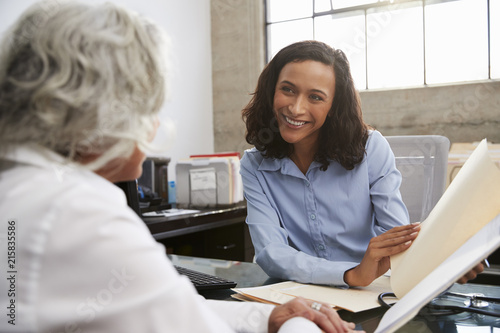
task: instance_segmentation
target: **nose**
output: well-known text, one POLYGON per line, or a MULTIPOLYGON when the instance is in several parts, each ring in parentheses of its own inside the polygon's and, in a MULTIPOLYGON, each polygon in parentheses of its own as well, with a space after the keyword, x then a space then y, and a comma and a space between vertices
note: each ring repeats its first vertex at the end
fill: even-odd
POLYGON ((289 111, 291 116, 295 117, 305 113, 307 100, 301 95, 298 95, 290 104, 288 108, 289 111))

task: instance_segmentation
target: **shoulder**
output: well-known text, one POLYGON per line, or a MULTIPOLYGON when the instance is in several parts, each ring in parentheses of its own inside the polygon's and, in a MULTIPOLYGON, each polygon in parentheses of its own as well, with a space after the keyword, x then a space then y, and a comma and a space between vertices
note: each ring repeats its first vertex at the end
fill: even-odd
POLYGON ((383 153, 385 155, 392 152, 392 151, 388 142, 384 136, 378 131, 374 130, 370 130, 368 138, 365 147, 368 156, 374 153, 379 154, 383 153))
POLYGON ((286 163, 286 159, 281 159, 269 157, 264 156, 265 153, 260 151, 255 148, 253 148, 246 151, 241 161, 241 174, 252 173, 254 174, 258 172, 277 171, 281 169, 286 163))
POLYGON ((240 162, 242 168, 247 169, 258 169, 258 168, 264 159, 264 157, 261 151, 257 150, 256 148, 252 148, 245 151, 243 156, 240 162))
POLYGON ((376 171, 382 169, 391 169, 395 167, 395 158, 392 150, 388 142, 384 136, 378 131, 373 130, 369 132, 369 137, 366 144, 366 155, 365 162, 367 163, 369 170, 376 171))
POLYGON ((96 266, 103 269, 109 266, 122 263, 125 265, 138 251, 149 252, 162 252, 153 238, 146 225, 138 215, 128 206, 124 192, 114 184, 91 172, 80 180, 77 175, 71 189, 67 188, 63 200, 56 202, 54 208, 58 215, 53 220, 51 231, 53 240, 47 249, 53 258, 58 258, 68 253, 77 253, 79 249, 85 249, 85 253, 74 257, 82 267, 91 259, 96 266))
POLYGON ((54 231, 67 233, 81 239, 95 237, 104 230, 114 235, 120 235, 125 228, 143 229, 144 224, 134 211, 128 206, 125 194, 119 187, 91 171, 84 168, 72 168, 60 173, 56 182, 55 180, 51 185, 39 181, 41 187, 52 187, 49 191, 52 200, 47 200, 42 203, 49 209, 56 213, 53 217, 47 216, 53 224, 54 231))

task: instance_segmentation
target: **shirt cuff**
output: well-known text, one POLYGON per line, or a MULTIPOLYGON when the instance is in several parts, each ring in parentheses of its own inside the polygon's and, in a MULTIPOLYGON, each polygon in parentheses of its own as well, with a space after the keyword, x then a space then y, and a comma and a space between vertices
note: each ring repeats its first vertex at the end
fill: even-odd
POLYGON ((344 280, 344 275, 346 271, 355 267, 360 263, 353 262, 327 262, 329 261, 320 263, 314 271, 312 277, 314 284, 331 285, 332 286, 348 288, 349 286, 344 280))
POLYGON ((278 331, 278 333, 301 333, 305 332, 312 333, 320 333, 321 331, 317 325, 311 321, 310 321, 303 317, 293 317, 285 322, 278 331))
POLYGON ((262 333, 267 332, 269 316, 275 307, 274 305, 252 302, 225 301, 213 300, 207 300, 208 304, 219 316, 224 321, 237 332, 254 333, 262 333))

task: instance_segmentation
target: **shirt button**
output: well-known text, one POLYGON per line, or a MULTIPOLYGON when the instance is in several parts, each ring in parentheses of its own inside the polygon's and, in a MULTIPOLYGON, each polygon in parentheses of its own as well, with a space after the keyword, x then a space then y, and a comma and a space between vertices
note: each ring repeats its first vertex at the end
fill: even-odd
POLYGON ((306 182, 306 186, 309 187, 310 187, 310 184, 307 180, 306 182))
POLYGON ((311 214, 310 217, 312 220, 315 220, 316 218, 315 214, 311 214))
POLYGON ((326 247, 322 244, 321 244, 318 246, 319 250, 324 250, 325 248, 326 247))

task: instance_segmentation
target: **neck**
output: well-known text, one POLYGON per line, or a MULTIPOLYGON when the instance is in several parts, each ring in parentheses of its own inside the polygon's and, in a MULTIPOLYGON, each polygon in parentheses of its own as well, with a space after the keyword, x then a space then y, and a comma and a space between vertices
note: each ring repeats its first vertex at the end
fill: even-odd
MULTIPOLYGON (((102 167, 98 169, 93 171, 93 172, 102 177, 113 183, 120 181, 119 175, 119 171, 123 165, 117 160, 112 160, 102 167)), ((85 165, 95 161, 101 155, 88 154, 90 155, 85 155, 79 156, 78 161, 80 164, 85 165)))
POLYGON ((315 152, 316 154, 316 149, 310 149, 310 147, 303 147, 299 145, 294 145, 294 150, 292 154, 290 155, 290 159, 294 162, 303 174, 306 174, 310 166, 314 160, 315 152))

